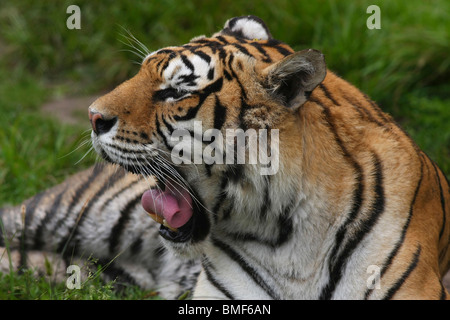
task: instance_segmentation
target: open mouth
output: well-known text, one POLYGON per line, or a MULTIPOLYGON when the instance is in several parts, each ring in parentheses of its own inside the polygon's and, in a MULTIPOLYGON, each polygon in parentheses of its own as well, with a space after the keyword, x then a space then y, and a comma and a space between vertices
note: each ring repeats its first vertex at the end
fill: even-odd
POLYGON ((160 235, 166 239, 175 242, 185 242, 192 238, 194 225, 193 221, 194 209, 191 194, 185 189, 175 185, 173 181, 167 181, 164 183, 160 182, 157 188, 148 190, 142 195, 141 202, 142 206, 152 219, 161 224, 160 231, 160 235))
MULTIPOLYGON (((149 190, 145 191, 141 198, 141 204, 144 209, 152 219, 161 224, 159 231, 160 235, 165 239, 177 243, 184 243, 190 241, 195 242, 205 239, 210 230, 210 224, 205 212, 205 208, 195 191, 181 183, 169 178, 167 179, 158 178, 157 186, 149 190)), ((125 169, 136 174, 142 174, 147 171, 135 166, 125 166, 125 169)), ((167 177, 168 173, 166 172, 158 176, 162 176, 167 177)))
POLYGON ((159 232, 164 239, 177 243, 195 242, 204 240, 208 234, 210 229, 210 223, 206 213, 206 209, 197 193, 185 183, 181 183, 176 179, 169 178, 175 171, 180 178, 182 175, 174 166, 167 170, 167 165, 160 166, 155 162, 150 159, 147 160, 152 170, 136 163, 132 165, 113 160, 102 148, 98 148, 98 151, 104 160, 111 163, 119 164, 126 170, 133 173, 146 176, 153 175, 157 178, 157 186, 147 191, 142 195, 141 200, 142 206, 152 219, 161 224, 159 232), (158 172, 153 171, 157 168, 158 172))

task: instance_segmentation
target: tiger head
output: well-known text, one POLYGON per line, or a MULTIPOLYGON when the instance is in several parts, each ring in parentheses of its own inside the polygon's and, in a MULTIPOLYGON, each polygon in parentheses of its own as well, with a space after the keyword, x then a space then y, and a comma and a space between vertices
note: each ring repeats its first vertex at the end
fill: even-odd
POLYGON ((168 47, 152 52, 146 56, 137 75, 93 103, 89 109, 89 117, 93 128, 92 139, 94 148, 105 160, 122 166, 149 179, 156 178, 156 183, 142 196, 142 206, 161 224, 160 233, 169 246, 180 253, 191 255, 203 252, 205 244, 226 227, 244 235, 246 231, 271 233, 271 208, 282 208, 293 201, 282 198, 285 181, 295 179, 298 174, 293 168, 296 156, 295 137, 298 130, 297 111, 307 100, 311 91, 325 79, 326 69, 323 54, 313 49, 295 52, 287 45, 273 38, 262 20, 252 15, 228 19, 223 29, 210 37, 200 36, 181 46, 168 47), (279 198, 265 204, 264 200, 270 179, 279 189, 279 198), (264 225, 257 224, 255 215, 267 215, 264 225))

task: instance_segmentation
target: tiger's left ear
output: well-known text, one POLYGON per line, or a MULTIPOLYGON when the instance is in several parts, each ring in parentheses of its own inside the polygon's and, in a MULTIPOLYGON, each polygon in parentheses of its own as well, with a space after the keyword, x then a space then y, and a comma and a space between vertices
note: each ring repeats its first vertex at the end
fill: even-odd
POLYGON ((212 36, 224 35, 228 35, 233 36, 239 38, 250 40, 268 40, 273 39, 271 34, 269 30, 264 22, 261 18, 251 15, 236 17, 226 20, 223 30, 222 30, 212 36))
POLYGON ((286 106, 294 110, 298 109, 302 105, 307 101, 313 89, 323 81, 326 75, 326 66, 324 56, 321 52, 313 49, 309 49, 291 54, 282 60, 268 67, 262 71, 263 81, 264 85, 270 94, 276 98, 281 99, 286 106))

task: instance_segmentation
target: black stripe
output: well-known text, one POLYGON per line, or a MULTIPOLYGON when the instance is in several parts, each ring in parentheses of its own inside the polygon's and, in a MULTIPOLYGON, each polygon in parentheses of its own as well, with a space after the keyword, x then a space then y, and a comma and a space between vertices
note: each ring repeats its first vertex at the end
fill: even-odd
POLYGON ((415 269, 418 263, 421 251, 421 247, 419 244, 418 247, 414 255, 412 260, 407 269, 396 282, 388 291, 384 297, 383 300, 390 300, 400 288, 414 269, 415 269))
POLYGON ((221 220, 226 220, 230 218, 232 213, 234 209, 234 202, 232 198, 230 196, 229 198, 229 202, 227 207, 223 209, 222 214, 221 220))
MULTIPOLYGON (((351 230, 352 235, 344 247, 339 256, 335 258, 333 254, 330 256, 336 259, 336 263, 330 268, 330 277, 333 281, 328 284, 327 290, 322 299, 330 299, 344 272, 345 266, 348 260, 351 256, 356 248, 364 238, 373 228, 384 210, 385 201, 384 197, 383 178, 381 162, 376 154, 373 154, 374 159, 375 175, 374 198, 371 206, 371 210, 367 217, 363 221, 358 224, 359 226, 357 230, 351 230)), ((339 248, 336 245, 335 248, 339 248)))
POLYGON ((146 59, 144 64, 146 65, 150 63, 152 61, 158 58, 155 56, 151 56, 153 57, 150 57, 146 59))
POLYGON ((79 226, 81 223, 81 219, 86 216, 89 211, 90 210, 92 205, 96 204, 98 198, 99 198, 119 180, 125 176, 125 170, 121 169, 118 169, 120 170, 114 172, 114 173, 110 178, 105 181, 103 185, 89 201, 85 208, 84 209, 84 213, 82 217, 80 219, 79 226))
POLYGON ((214 218, 217 218, 218 214, 218 212, 224 202, 224 197, 225 199, 226 194, 225 190, 228 184, 229 180, 226 174, 225 173, 222 177, 219 194, 217 196, 215 202, 216 200, 215 206, 214 204, 213 209, 212 211, 214 215, 214 218))
MULTIPOLYGON (((230 19, 228 22, 228 28, 231 29, 234 27, 237 21, 241 20, 244 17, 237 17, 230 19)), ((231 30, 229 31, 233 32, 231 30)))
POLYGON ((167 55, 171 56, 175 54, 175 51, 170 49, 162 49, 158 51, 157 50, 157 54, 169 54, 167 55))
POLYGON ((130 247, 130 251, 132 255, 136 255, 140 253, 142 249, 143 239, 141 237, 137 237, 133 242, 130 247))
POLYGON ((219 47, 217 48, 219 52, 219 58, 221 61, 221 62, 225 64, 225 60, 228 54, 227 49, 226 51, 223 47, 219 47))
POLYGON ((231 293, 217 280, 213 277, 212 273, 211 273, 209 265, 211 265, 211 263, 206 259, 208 258, 204 257, 202 263, 203 269, 205 272, 208 281, 221 292, 228 298, 231 300, 235 299, 231 293))
MULTIPOLYGON (((143 172, 147 174, 150 172, 142 171, 143 170, 150 169, 146 167, 147 165, 156 163, 151 159, 144 159, 146 163, 142 164, 142 158, 137 159, 132 157, 133 156, 126 155, 122 155, 115 152, 113 151, 115 150, 109 150, 110 153, 122 159, 120 162, 121 168, 122 168, 129 172, 140 174, 143 172)), ((116 162, 110 161, 111 163, 116 164, 118 163, 116 162)), ((149 173, 155 174, 155 172, 151 172, 149 173)), ((112 146, 111 145, 112 149, 116 147, 112 146)))
POLYGON ((230 73, 226 70, 225 69, 223 70, 225 78, 229 81, 231 81, 233 78, 230 73))
POLYGON ((108 190, 119 180, 124 177, 126 171, 122 169, 117 171, 106 181, 105 181, 103 185, 88 202, 83 209, 83 214, 79 218, 76 225, 74 227, 73 233, 69 235, 60 243, 66 245, 70 240, 70 252, 74 253, 78 251, 80 240, 77 236, 79 232, 85 218, 89 213, 91 209, 92 205, 96 204, 98 199, 108 190))
POLYGON ((34 217, 35 211, 46 192, 42 192, 33 197, 32 199, 25 207, 25 219, 24 224, 19 243, 20 243, 20 272, 23 272, 22 268, 27 268, 27 262, 28 240, 28 231, 34 217))
MULTIPOLYGON (((193 217, 194 217, 193 222, 196 227, 192 234, 191 240, 193 243, 197 242, 202 241, 208 236, 210 229, 211 225, 210 224, 210 220, 206 212, 205 213, 205 208, 202 204, 201 197, 191 188, 190 188, 193 195, 192 198, 195 199, 199 199, 199 201, 194 201, 195 206, 194 204, 193 208, 194 212, 193 217)), ((185 179, 183 174, 178 171, 183 178, 185 179)))
MULTIPOLYGON (((243 182, 245 175, 245 164, 230 164, 231 165, 227 165, 225 173, 228 177, 229 181, 235 184, 240 184, 243 182)), ((237 161, 237 145, 235 144, 233 145, 234 151, 234 160, 233 158, 234 163, 238 162, 237 161)), ((224 159, 226 156, 224 152, 224 154, 224 159)), ((230 153, 231 154, 232 153, 229 149, 230 153)))
MULTIPOLYGON (((158 72, 162 78, 162 75, 165 70, 168 66, 171 60, 173 60, 177 55, 174 51, 165 49, 158 52, 158 54, 165 53, 169 54, 168 55, 167 58, 164 63, 164 64, 158 72)), ((161 60, 164 61, 164 60, 165 59, 161 60)), ((159 63, 158 64, 159 66, 159 63)), ((158 66, 157 67, 158 69, 158 66)))
MULTIPOLYGON (((230 54, 232 55, 228 55, 228 60, 223 62, 225 62, 225 63, 232 73, 234 73, 234 69, 233 71, 232 65, 234 60, 234 55, 230 54)), ((235 78, 236 78, 238 77, 234 74, 235 78)))
MULTIPOLYGON (((419 157, 421 164, 421 169, 420 167, 421 174, 417 184, 413 198, 411 202, 410 207, 409 214, 404 226, 403 225, 402 233, 399 240, 396 244, 394 248, 389 255, 381 270, 380 275, 380 279, 384 275, 391 265, 394 258, 397 254, 404 241, 412 216, 413 212, 413 208, 422 182, 423 176, 423 164, 421 158, 419 157)), ((368 289, 365 293, 365 299, 367 299, 371 293, 372 293, 373 289, 368 289)))
POLYGON ((329 259, 329 268, 330 276, 329 281, 323 288, 320 297, 322 299, 330 299, 338 282, 340 281, 342 269, 344 263, 348 257, 349 251, 344 251, 345 254, 338 255, 340 247, 349 227, 354 221, 360 211, 362 203, 362 198, 364 190, 364 175, 361 167, 353 158, 344 145, 344 144, 339 136, 331 115, 329 109, 324 107, 321 103, 316 100, 311 100, 313 101, 322 107, 329 129, 333 133, 336 142, 345 158, 353 168, 356 175, 356 179, 355 183, 356 187, 353 192, 353 203, 352 208, 346 220, 336 233, 335 240, 335 244, 329 259))
POLYGON ((249 110, 253 109, 253 107, 248 105, 245 100, 244 97, 241 97, 241 107, 238 119, 239 119, 239 126, 245 131, 247 131, 248 127, 245 120, 246 112, 249 110))
POLYGON ((330 92, 323 83, 320 83, 319 86, 322 90, 327 98, 332 101, 333 104, 339 106, 340 106, 340 102, 339 104, 332 96, 330 92))
POLYGON ((267 239, 263 239, 256 235, 249 233, 244 233, 240 232, 234 233, 227 233, 227 237, 228 235, 237 241, 244 241, 246 242, 251 241, 255 241, 261 244, 274 248, 274 249, 281 246, 285 243, 291 238, 293 230, 293 223, 291 213, 296 203, 295 200, 293 200, 283 208, 281 213, 279 214, 277 223, 278 231, 278 235, 276 238, 268 240, 267 239))
POLYGON ((385 123, 381 122, 374 118, 368 110, 367 106, 365 107, 360 107, 360 110, 354 105, 356 103, 350 99, 343 94, 343 97, 348 101, 354 106, 356 111, 362 116, 363 111, 369 121, 371 121, 384 128, 390 131, 391 134, 395 134, 390 125, 394 125, 398 130, 400 130, 410 142, 412 146, 415 150, 418 156, 420 156, 421 151, 413 140, 406 131, 403 130, 401 126, 394 121, 395 120, 389 119, 388 115, 384 114, 382 110, 372 101, 364 94, 363 95, 366 99, 368 103, 372 106, 372 108, 385 123))
POLYGON ((441 181, 437 167, 435 163, 429 159, 428 160, 430 161, 434 168, 439 188, 440 193, 441 209, 442 207, 443 220, 441 229, 439 235, 439 241, 440 241, 444 232, 446 224, 446 216, 445 199, 443 193, 443 191, 441 181))
POLYGON ((395 257, 403 243, 411 220, 412 219, 413 209, 418 193, 420 189, 423 177, 423 164, 421 160, 421 174, 417 184, 413 198, 411 202, 410 207, 409 214, 406 222, 402 230, 402 233, 400 238, 393 250, 389 256, 381 271, 381 277, 385 273, 390 266, 394 257, 395 257))
POLYGON ((442 300, 446 300, 446 290, 441 280, 440 284, 441 288, 440 298, 438 299, 442 300))
POLYGON ((230 246, 215 238, 212 238, 212 243, 223 252, 231 259, 237 263, 253 280, 256 284, 260 286, 272 299, 279 299, 279 297, 266 282, 259 274, 257 270, 252 267, 242 256, 230 247, 230 246))
POLYGON ((59 228, 66 223, 75 205, 78 204, 84 192, 88 190, 90 185, 95 179, 102 171, 104 167, 103 164, 96 163, 93 168, 91 173, 86 181, 77 188, 73 196, 71 201, 68 206, 66 213, 56 224, 54 228, 56 234, 59 228))
POLYGON ((163 140, 163 142, 166 147, 169 151, 172 151, 173 148, 169 145, 166 137, 163 133, 160 127, 160 123, 158 118, 158 114, 157 116, 156 114, 155 119, 156 130, 158 134, 163 140))
POLYGON ((271 39, 266 42, 267 43, 262 42, 261 44, 264 46, 268 46, 276 50, 281 54, 284 56, 287 56, 293 53, 294 51, 289 50, 281 46, 282 42, 278 40, 272 39, 271 39))
POLYGON ((269 210, 271 207, 270 188, 269 189, 270 181, 270 176, 265 176, 264 183, 265 181, 264 190, 264 196, 261 200, 262 204, 261 203, 260 214, 260 218, 261 220, 265 220, 267 218, 267 214, 269 210))
POLYGON ((41 250, 45 243, 43 237, 43 233, 48 223, 56 214, 59 209, 63 195, 64 195, 67 189, 67 187, 65 187, 57 196, 49 210, 45 215, 43 219, 40 222, 36 230, 34 237, 34 241, 33 249, 36 250, 41 250))
POLYGON ((96 264, 99 269, 101 266, 101 273, 105 278, 105 276, 109 278, 108 280, 115 282, 114 289, 120 291, 121 287, 126 288, 126 284, 129 286, 137 286, 138 284, 134 278, 124 268, 115 265, 114 261, 108 261, 104 259, 100 259, 96 264))
POLYGON ((167 129, 169 133, 168 135, 171 136, 174 130, 175 130, 173 126, 169 123, 168 123, 164 117, 162 117, 163 122, 167 129))
MULTIPOLYGON (((126 153, 130 154, 131 153, 136 154, 140 154, 147 155, 148 154, 148 150, 135 150, 122 147, 120 147, 115 144, 109 143, 105 143, 105 145, 109 147, 117 150, 121 152, 122 153, 126 153)), ((124 139, 120 139, 118 140, 122 140, 124 139)))
MULTIPOLYGON (((104 209, 105 211, 105 207, 112 201, 116 199, 120 199, 121 196, 122 198, 122 194, 128 190, 133 187, 141 181, 137 180, 136 180, 131 183, 125 186, 121 189, 110 196, 108 199, 104 200, 102 205, 99 209, 99 212, 103 212, 104 209)), ((132 189, 130 192, 134 192, 132 189)))
POLYGON ((206 172, 208 177, 211 177, 212 175, 212 170, 211 172, 213 164, 208 164, 206 163, 204 164, 206 172))
POLYGON ((128 221, 129 221, 132 210, 139 204, 141 200, 140 195, 130 200, 124 207, 120 212, 120 216, 116 223, 113 227, 111 231, 111 235, 109 239, 109 250, 110 254, 116 254, 119 246, 119 242, 128 221))
MULTIPOLYGON (((192 73, 188 75, 181 75, 177 78, 181 79, 179 80, 174 84, 177 86, 181 86, 179 85, 183 84, 186 86, 197 86, 197 84, 195 80, 196 80, 201 77, 192 73)), ((174 96, 174 98, 181 97, 186 94, 185 92, 181 91, 180 95, 174 96)))
MULTIPOLYGON (((161 102, 165 102, 168 98, 179 99, 176 101, 180 101, 186 98, 190 97, 189 91, 185 90, 181 90, 177 88, 171 87, 155 91, 151 99, 153 103, 161 102)), ((186 82, 188 86, 195 85, 194 79, 195 81, 199 77, 192 74, 188 75, 184 75, 180 76, 181 80, 176 83, 176 85, 180 85, 181 83, 186 82)))
POLYGON ((180 292, 184 292, 179 296, 184 296, 186 291, 191 291, 195 287, 195 283, 196 283, 200 272, 196 270, 197 264, 194 260, 190 260, 185 264, 183 266, 185 271, 181 278, 178 281, 179 284, 181 288, 180 292), (186 271, 186 267, 188 268, 186 271))
POLYGON ((211 61, 211 57, 207 54, 202 51, 198 50, 191 50, 192 53, 198 56, 202 59, 207 63, 209 64, 211 61))
POLYGON ((331 115, 329 109, 325 107, 318 101, 314 99, 315 100, 310 100, 321 106, 324 112, 325 118, 327 122, 329 128, 335 138, 336 143, 337 143, 341 150, 343 155, 353 168, 357 176, 357 187, 354 192, 353 201, 353 207, 349 216, 349 220, 353 220, 356 216, 359 211, 362 201, 362 197, 364 189, 363 180, 363 172, 361 167, 353 158, 351 154, 350 154, 339 136, 331 115))
POLYGON ((42 192, 40 193, 39 193, 34 197, 32 199, 29 203, 25 205, 26 212, 25 217, 25 221, 24 232, 27 233, 28 227, 31 225, 34 218, 35 212, 38 206, 46 192, 42 192))
POLYGON ((260 44, 256 42, 251 42, 250 45, 251 45, 257 49, 264 57, 262 61, 266 63, 271 63, 272 61, 272 59, 271 58, 260 44))
POLYGON ((245 47, 237 43, 233 43, 232 46, 233 46, 246 55, 251 56, 249 57, 254 57, 245 47))
POLYGON ((367 118, 369 121, 374 123, 381 127, 386 128, 388 127, 383 123, 374 118, 374 117, 369 111, 367 107, 363 106, 352 98, 346 95, 342 91, 342 95, 359 114, 361 118, 367 118))
POLYGON ((279 233, 277 241, 271 245, 274 247, 278 247, 282 245, 288 241, 291 237, 293 232, 293 223, 291 213, 292 209, 293 210, 295 203, 293 200, 292 202, 285 207, 282 214, 280 215, 278 219, 278 223, 279 233))
POLYGON ((371 106, 382 120, 388 123, 389 122, 391 122, 386 115, 376 103, 369 98, 366 94, 362 93, 364 97, 371 106))
POLYGON ((222 88, 223 82, 223 78, 219 78, 214 82, 206 87, 198 93, 199 97, 199 102, 196 106, 189 109, 185 116, 173 116, 174 120, 179 121, 189 120, 193 118, 194 118, 208 96, 212 94, 221 90, 222 88))
POLYGON ((219 36, 215 38, 218 39, 221 43, 223 45, 229 44, 229 43, 223 36, 219 36))
POLYGON ((185 55, 181 54, 180 56, 183 62, 186 66, 188 68, 193 72, 194 72, 194 67, 193 65, 185 55))
POLYGON ((208 80, 213 80, 214 76, 215 69, 212 67, 211 67, 208 72, 207 76, 208 80))
POLYGON ((166 255, 167 250, 165 246, 162 244, 160 244, 154 248, 153 252, 153 256, 158 259, 160 259, 166 255))
MULTIPOLYGON (((74 223, 72 231, 71 227, 66 224, 67 220, 70 221, 69 217, 72 213, 72 211, 76 204, 79 204, 79 202, 85 192, 90 192, 89 186, 98 176, 102 171, 104 167, 102 164, 95 164, 91 174, 88 178, 83 184, 79 186, 74 195, 63 218, 59 220, 56 224, 54 228, 54 232, 61 228, 62 225, 68 227, 66 236, 61 239, 58 244, 57 248, 57 252, 62 252, 64 255, 71 254, 66 250, 68 247, 79 224, 79 217, 80 219, 85 215, 78 216, 85 211, 83 211, 78 213, 73 220, 74 223)), ((70 249, 76 249, 73 245, 70 249)))
POLYGON ((221 104, 216 94, 215 98, 214 115, 214 128, 220 130, 225 122, 227 114, 227 109, 222 105, 221 104))
POLYGON ((222 43, 211 38, 202 38, 190 42, 190 44, 192 44, 207 45, 212 47, 219 46, 223 46, 223 43, 222 43))
MULTIPOLYGON (((155 69, 158 70, 159 70, 160 65, 166 60, 163 58, 161 59, 160 60, 156 65, 155 69)), ((160 74, 162 73, 158 71, 160 74)))
POLYGON ((234 59, 234 55, 230 55, 228 61, 228 67, 231 73, 232 79, 236 80, 241 90, 241 96, 242 94, 241 100, 243 101, 247 99, 247 95, 243 85, 242 84, 239 78, 232 67, 232 63, 234 59))

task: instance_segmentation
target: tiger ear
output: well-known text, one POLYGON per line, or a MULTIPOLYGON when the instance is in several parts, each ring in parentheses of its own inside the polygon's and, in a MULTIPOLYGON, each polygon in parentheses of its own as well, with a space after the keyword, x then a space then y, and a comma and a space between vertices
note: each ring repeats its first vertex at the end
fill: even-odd
POLYGON ((228 35, 249 40, 268 40, 273 39, 271 33, 262 19, 253 15, 244 16, 236 17, 227 20, 222 30, 212 36, 224 35, 228 35))
POLYGON ((307 101, 312 90, 322 82, 326 75, 326 66, 324 56, 321 52, 313 49, 309 49, 291 54, 282 60, 270 66, 263 70, 264 85, 272 96, 283 101, 286 106, 294 110, 298 109, 302 105, 307 101))

